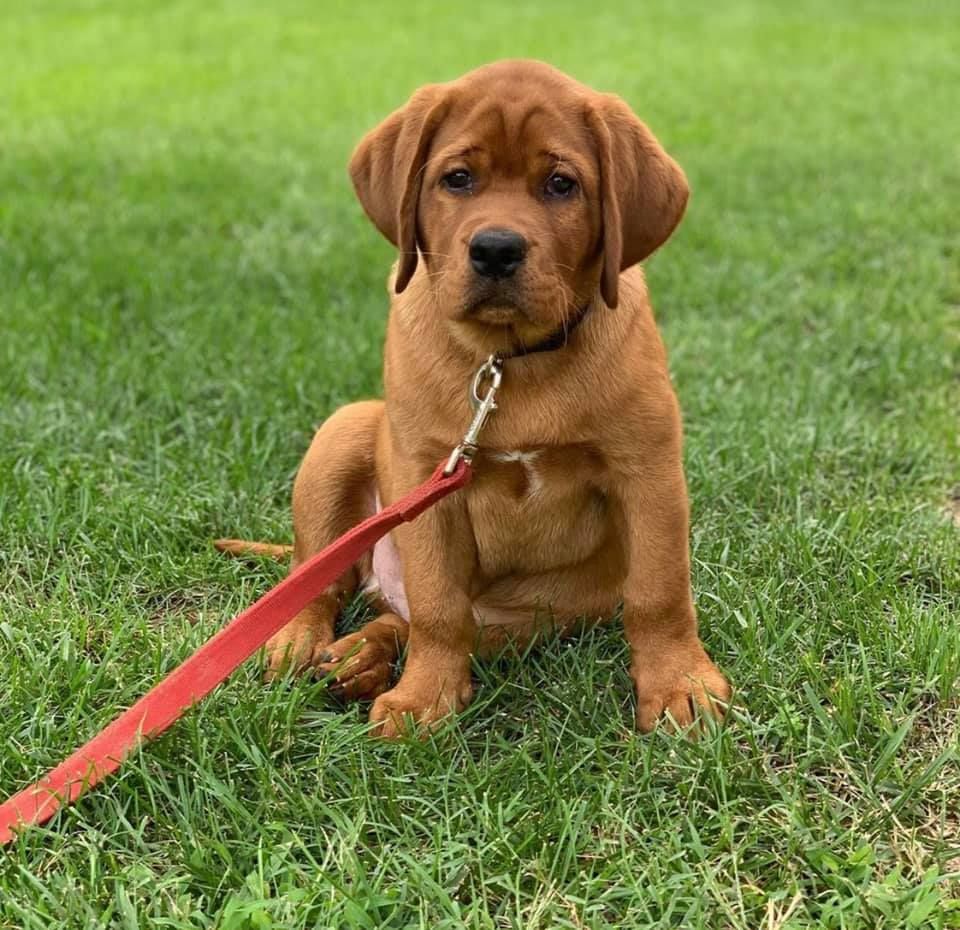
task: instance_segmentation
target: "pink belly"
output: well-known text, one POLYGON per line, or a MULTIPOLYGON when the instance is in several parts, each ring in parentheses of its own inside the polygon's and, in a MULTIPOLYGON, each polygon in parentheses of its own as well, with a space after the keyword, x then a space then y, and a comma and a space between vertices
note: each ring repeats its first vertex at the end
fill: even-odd
MULTIPOLYGON (((394 613, 409 623, 409 609, 404 584, 400 556, 391 534, 387 534, 375 544, 372 562, 372 575, 365 586, 367 592, 379 591, 380 596, 394 613)), ((375 509, 378 513, 382 508, 378 494, 375 499, 375 509)))

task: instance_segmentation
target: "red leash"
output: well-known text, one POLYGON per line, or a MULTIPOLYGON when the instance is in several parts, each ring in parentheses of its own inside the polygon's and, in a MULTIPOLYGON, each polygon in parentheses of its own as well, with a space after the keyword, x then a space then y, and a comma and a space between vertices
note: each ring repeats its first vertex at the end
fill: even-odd
POLYGON ((71 802, 118 768, 126 756, 143 742, 161 734, 230 675, 326 587, 342 575, 375 542, 401 523, 411 521, 438 500, 467 484, 472 476, 468 457, 460 457, 448 467, 451 473, 445 476, 442 464, 428 480, 397 502, 359 524, 302 565, 233 620, 111 724, 39 781, 0 804, 0 846, 13 841, 15 828, 46 822, 63 805, 71 802))

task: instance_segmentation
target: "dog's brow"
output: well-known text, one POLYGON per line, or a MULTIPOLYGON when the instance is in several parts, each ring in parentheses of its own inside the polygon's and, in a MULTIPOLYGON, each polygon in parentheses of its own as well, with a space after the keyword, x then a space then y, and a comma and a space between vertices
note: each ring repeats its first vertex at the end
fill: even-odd
POLYGON ((566 167, 576 172, 582 172, 581 160, 575 156, 561 152, 555 149, 541 149, 537 155, 552 162, 552 171, 562 167, 566 167))
POLYGON ((472 154, 484 152, 483 147, 476 145, 471 145, 451 150, 451 151, 442 153, 442 158, 448 158, 465 157, 472 154))

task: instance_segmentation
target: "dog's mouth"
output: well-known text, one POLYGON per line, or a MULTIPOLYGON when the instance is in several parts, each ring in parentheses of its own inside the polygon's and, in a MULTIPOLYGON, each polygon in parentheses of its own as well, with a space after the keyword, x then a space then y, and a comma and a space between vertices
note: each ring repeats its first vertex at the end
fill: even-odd
POLYGON ((539 344, 551 331, 544 323, 536 321, 523 306, 500 299, 480 299, 464 306, 459 318, 461 337, 468 344, 488 354, 494 352, 513 354, 517 352, 523 352, 530 346, 539 344))
POLYGON ((465 343, 486 353, 495 352, 513 353, 538 344, 562 324, 543 313, 535 301, 529 301, 529 297, 518 283, 511 281, 474 282, 462 296, 462 301, 455 314, 459 336, 465 343))
POLYGON ((468 309, 467 318, 483 324, 504 327, 512 325, 526 317, 521 309, 512 305, 490 302, 468 309))
POLYGON ((471 321, 487 325, 504 327, 519 323, 530 322, 529 316, 521 302, 510 294, 506 294, 499 288, 486 288, 480 293, 473 293, 464 304, 461 318, 465 321, 471 321))

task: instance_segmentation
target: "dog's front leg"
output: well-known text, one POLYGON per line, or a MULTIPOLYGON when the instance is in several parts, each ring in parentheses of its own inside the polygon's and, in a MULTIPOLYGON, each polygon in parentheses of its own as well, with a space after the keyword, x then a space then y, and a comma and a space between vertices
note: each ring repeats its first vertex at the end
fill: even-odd
POLYGON ((698 636, 696 615, 691 592, 688 532, 689 509, 682 467, 678 462, 674 465, 660 463, 653 474, 649 468, 621 481, 617 492, 625 520, 629 562, 624 591, 624 628, 631 650, 631 674, 636 688, 637 704, 636 719, 639 730, 650 732, 662 716, 668 715, 676 727, 688 727, 699 713, 720 717, 731 693, 729 683, 708 656, 698 636))
MULTIPOLYGON (((400 679, 394 688, 376 699, 369 718, 379 725, 377 732, 384 737, 396 737, 413 725, 428 727, 448 715, 464 708, 472 697, 471 656, 477 637, 470 588, 477 561, 475 545, 462 491, 427 511, 413 522, 394 532, 403 567, 404 580, 410 612, 410 627, 406 663, 400 679)), ((410 487, 426 477, 413 469, 408 469, 398 488, 410 487)))

